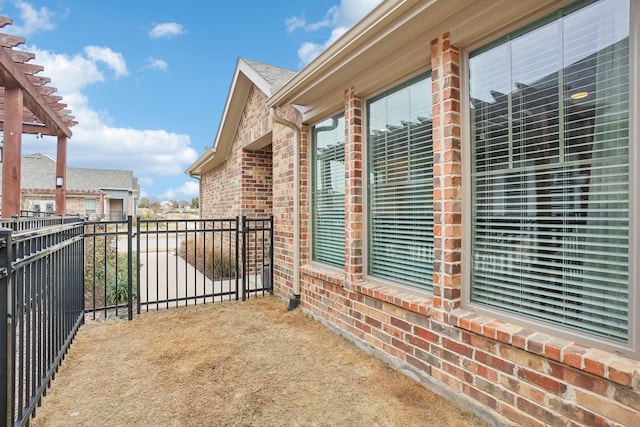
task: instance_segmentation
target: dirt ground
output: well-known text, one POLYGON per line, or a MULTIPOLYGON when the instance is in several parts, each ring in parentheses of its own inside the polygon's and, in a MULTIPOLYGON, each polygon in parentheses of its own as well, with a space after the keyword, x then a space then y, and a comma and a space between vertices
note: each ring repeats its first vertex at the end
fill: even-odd
POLYGON ((130 322, 118 319, 83 325, 31 426, 368 426, 481 426, 482 422, 366 353, 298 310, 287 312, 287 304, 272 296, 244 302, 226 302, 147 313, 130 322))

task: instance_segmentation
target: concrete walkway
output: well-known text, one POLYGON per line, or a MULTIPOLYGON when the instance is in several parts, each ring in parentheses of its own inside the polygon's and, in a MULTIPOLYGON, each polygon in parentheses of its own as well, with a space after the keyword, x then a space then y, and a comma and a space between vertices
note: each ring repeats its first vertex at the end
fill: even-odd
MULTIPOLYGON (((180 245, 180 240, 170 239, 157 239, 151 238, 141 240, 140 257, 140 293, 139 297, 143 310, 148 304, 149 309, 165 308, 198 304, 209 302, 236 299, 236 288, 241 289, 242 285, 241 278, 237 287, 235 278, 216 281, 212 281, 194 267, 177 255, 177 249, 180 245)), ((258 289, 262 287, 262 281, 261 274, 256 273, 248 277, 249 289, 258 289)), ((238 298, 242 297, 241 290, 238 290, 238 298)))

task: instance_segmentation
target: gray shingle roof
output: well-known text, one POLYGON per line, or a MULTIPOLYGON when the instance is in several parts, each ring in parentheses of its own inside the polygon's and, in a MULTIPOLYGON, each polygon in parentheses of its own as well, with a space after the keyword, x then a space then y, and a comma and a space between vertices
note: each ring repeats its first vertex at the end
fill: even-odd
POLYGON ((242 58, 240 59, 243 61, 253 69, 263 78, 272 85, 283 84, 294 76, 296 72, 291 70, 242 58))
MULTIPOLYGON (((138 183, 132 171, 120 170, 77 168, 68 167, 67 172, 67 191, 94 191, 123 189, 132 190, 137 193, 139 189, 138 183)), ((55 189, 56 161, 48 155, 38 153, 24 156, 22 157, 21 172, 21 188, 26 189, 55 189)), ((2 177, 2 167, 0 163, 0 184, 2 177)))

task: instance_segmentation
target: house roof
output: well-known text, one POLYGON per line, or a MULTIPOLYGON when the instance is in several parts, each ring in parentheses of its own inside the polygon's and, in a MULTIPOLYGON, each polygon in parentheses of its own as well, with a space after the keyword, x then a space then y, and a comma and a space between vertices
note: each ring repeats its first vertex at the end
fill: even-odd
POLYGON ((522 0, 518 1, 506 0, 478 1, 470 0, 385 0, 273 94, 267 102, 269 107, 290 105, 296 105, 303 115, 303 122, 311 123, 343 109, 343 96, 345 88, 354 87, 360 97, 369 97, 384 89, 430 69, 430 42, 449 31, 449 40, 456 46, 465 47, 496 34, 504 33, 513 22, 523 19, 534 19, 546 13, 551 6, 558 8, 572 0, 522 0))
MULTIPOLYGON (((139 185, 132 171, 122 170, 78 168, 67 168, 66 178, 67 182, 66 187, 68 192, 74 192, 81 191, 90 192, 116 190, 123 190, 132 191, 137 194, 139 190, 139 185)), ((36 153, 22 157, 21 176, 21 188, 31 190, 50 190, 55 189, 56 161, 48 155, 36 153)), ((3 167, 0 163, 0 172, 3 167)))
POLYGON ((202 175, 203 171, 209 169, 226 160, 241 118, 251 87, 255 86, 259 89, 268 97, 270 96, 287 81, 295 75, 294 71, 246 59, 239 58, 235 70, 213 147, 208 150, 187 169, 187 173, 192 176, 202 175))

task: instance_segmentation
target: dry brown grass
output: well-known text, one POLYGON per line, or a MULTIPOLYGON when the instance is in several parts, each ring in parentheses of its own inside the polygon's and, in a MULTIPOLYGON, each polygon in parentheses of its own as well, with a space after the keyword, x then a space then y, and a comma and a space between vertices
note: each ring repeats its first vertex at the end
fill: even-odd
POLYGON ((298 310, 287 312, 285 303, 273 297, 242 302, 226 302, 144 314, 131 322, 114 320, 86 325, 82 327, 32 425, 41 426, 335 426, 480 426, 479 421, 356 347, 298 310))

